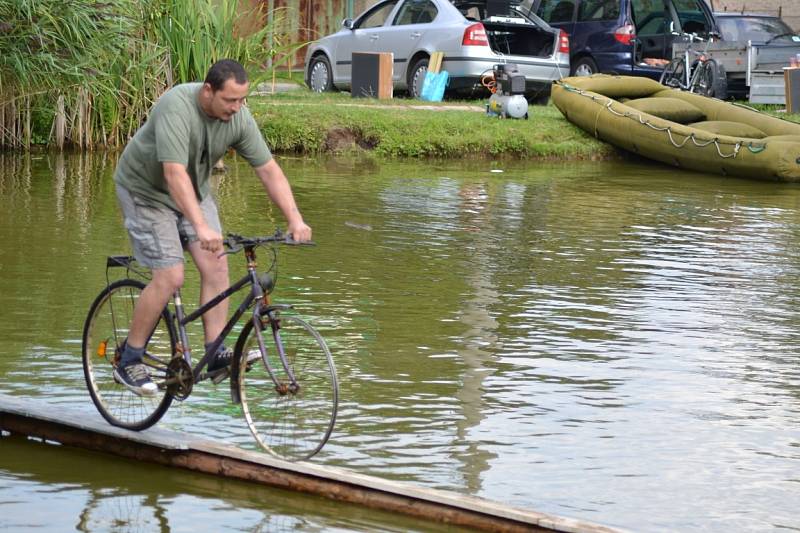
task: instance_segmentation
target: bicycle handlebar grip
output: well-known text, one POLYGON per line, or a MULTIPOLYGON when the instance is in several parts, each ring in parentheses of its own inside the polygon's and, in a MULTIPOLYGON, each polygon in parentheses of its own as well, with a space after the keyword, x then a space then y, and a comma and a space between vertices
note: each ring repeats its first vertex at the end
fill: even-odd
POLYGON ((307 245, 312 246, 316 244, 314 241, 302 241, 304 242, 296 241, 294 240, 291 235, 287 235, 284 240, 280 241, 284 244, 296 246, 299 245, 307 245))

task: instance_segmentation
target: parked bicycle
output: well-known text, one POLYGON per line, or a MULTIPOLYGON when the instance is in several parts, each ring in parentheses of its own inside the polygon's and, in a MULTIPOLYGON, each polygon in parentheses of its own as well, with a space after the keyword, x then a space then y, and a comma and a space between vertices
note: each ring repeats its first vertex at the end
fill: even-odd
POLYGON ((686 48, 683 53, 682 57, 675 58, 668 63, 659 79, 660 83, 666 86, 721 99, 725 99, 727 95, 727 86, 726 75, 724 67, 716 61, 708 56, 708 48, 713 39, 713 34, 706 40, 693 33, 672 32, 673 35, 682 36, 688 40, 686 48), (694 49, 692 45, 695 42, 704 42, 705 45, 702 52, 694 49))
POLYGON ((240 405, 249 428, 259 445, 272 454, 290 460, 308 459, 317 453, 328 440, 335 424, 338 404, 338 383, 331 353, 321 334, 307 322, 290 312, 292 305, 270 303, 270 295, 277 281, 277 244, 296 244, 279 231, 272 236, 250 237, 231 234, 225 239, 226 255, 244 251, 247 272, 243 277, 208 302, 186 315, 179 290, 173 295, 173 312, 166 306, 148 341, 143 361, 159 389, 155 396, 136 395, 114 378, 114 370, 118 364, 135 304, 146 284, 130 275, 147 276, 130 256, 112 256, 107 259, 107 279, 110 269, 125 268, 127 277, 107 284, 91 305, 84 327, 82 353, 84 374, 92 400, 103 417, 113 425, 137 431, 150 427, 163 417, 173 400, 181 401, 189 397, 195 384, 210 379, 218 383, 230 374, 231 401, 240 405), (194 366, 186 326, 244 287, 249 291, 220 334, 194 366), (247 312, 250 316, 244 321, 236 342, 231 367, 209 373, 207 367, 219 347, 247 312), (265 272, 257 272, 256 248, 267 246, 273 253, 272 264, 265 272))

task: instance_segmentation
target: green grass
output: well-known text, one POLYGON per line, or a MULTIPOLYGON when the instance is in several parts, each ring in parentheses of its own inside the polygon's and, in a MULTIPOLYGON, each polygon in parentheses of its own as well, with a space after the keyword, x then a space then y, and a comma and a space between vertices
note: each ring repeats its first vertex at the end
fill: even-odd
POLYGON ((248 103, 273 151, 298 153, 355 152, 366 150, 383 157, 439 157, 504 156, 523 158, 583 159, 612 157, 616 152, 614 148, 593 138, 567 122, 554 106, 529 106, 529 120, 499 119, 485 114, 486 99, 467 101, 450 101, 434 104, 403 98, 384 100, 352 98, 349 93, 314 94, 305 89, 263 97, 250 97, 248 103))
MULTIPOLYGON (((617 156, 617 150, 567 122, 554 106, 529 106, 529 120, 501 119, 484 114, 488 98, 469 100, 449 100, 438 103, 428 103, 399 96, 389 100, 352 98, 348 92, 313 93, 302 87, 302 72, 295 71, 292 76, 285 75, 281 81, 291 80, 301 86, 298 90, 266 96, 248 98, 248 103, 273 151, 305 154, 370 152, 379 157, 411 157, 456 158, 480 156, 549 159, 602 159, 617 156)), ((750 105, 755 109, 783 119, 800 122, 800 114, 788 115, 777 105, 750 105)))

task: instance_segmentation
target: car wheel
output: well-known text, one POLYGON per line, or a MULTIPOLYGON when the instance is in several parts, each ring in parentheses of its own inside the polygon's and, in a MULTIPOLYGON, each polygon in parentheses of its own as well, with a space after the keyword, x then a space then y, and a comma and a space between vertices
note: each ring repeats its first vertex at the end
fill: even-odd
POLYGON ((427 72, 429 62, 428 58, 423 58, 416 61, 413 66, 409 71, 407 80, 409 97, 413 98, 420 98, 424 79, 427 72))
POLYGON ((593 59, 589 57, 584 57, 576 61, 572 68, 572 76, 589 76, 598 73, 598 69, 597 65, 593 59))
POLYGON ((330 63, 327 57, 323 55, 318 55, 312 59, 307 72, 307 84, 310 90, 314 92, 324 92, 333 90, 332 77, 332 71, 330 63))

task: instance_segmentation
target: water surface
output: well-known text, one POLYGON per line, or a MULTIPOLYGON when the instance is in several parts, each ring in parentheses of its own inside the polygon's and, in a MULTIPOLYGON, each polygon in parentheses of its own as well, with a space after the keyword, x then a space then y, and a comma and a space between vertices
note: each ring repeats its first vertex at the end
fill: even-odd
MULTIPOLYGON (((558 164, 475 161, 382 163, 363 160, 281 158, 305 217, 314 229, 316 248, 282 249, 276 300, 293 303, 320 328, 333 349, 341 382, 340 416, 334 435, 315 461, 378 476, 494 499, 522 507, 642 531, 731 531, 800 530, 800 357, 797 353, 800 262, 800 187, 713 177, 630 161, 558 164)), ((85 309, 106 282, 105 255, 128 252, 110 179, 113 160, 86 156, 4 156, 0 156, 0 375, 0 393, 37 397, 95 414, 83 382, 79 351, 85 309)), ((107 468, 61 468, 66 453, 72 465, 92 465, 96 455, 0 438, 0 526, 32 530, 44 523, 28 511, 46 504, 49 524, 81 530, 83 514, 172 532, 190 527, 181 518, 196 512, 231 531, 252 531, 266 520, 284 521, 296 530, 415 530, 429 525, 274 491, 279 496, 247 497, 252 487, 155 467, 128 466, 121 480, 107 478, 107 468)), ((252 447, 245 425, 228 406, 228 388, 204 384, 166 415, 161 426, 252 447)), ((245 234, 265 233, 284 223, 246 166, 230 160, 230 172, 218 179, 217 192, 225 228, 245 234)), ((196 300, 196 276, 188 277, 185 300, 196 300)), ((232 258, 232 271, 242 268, 241 258, 232 258)))

